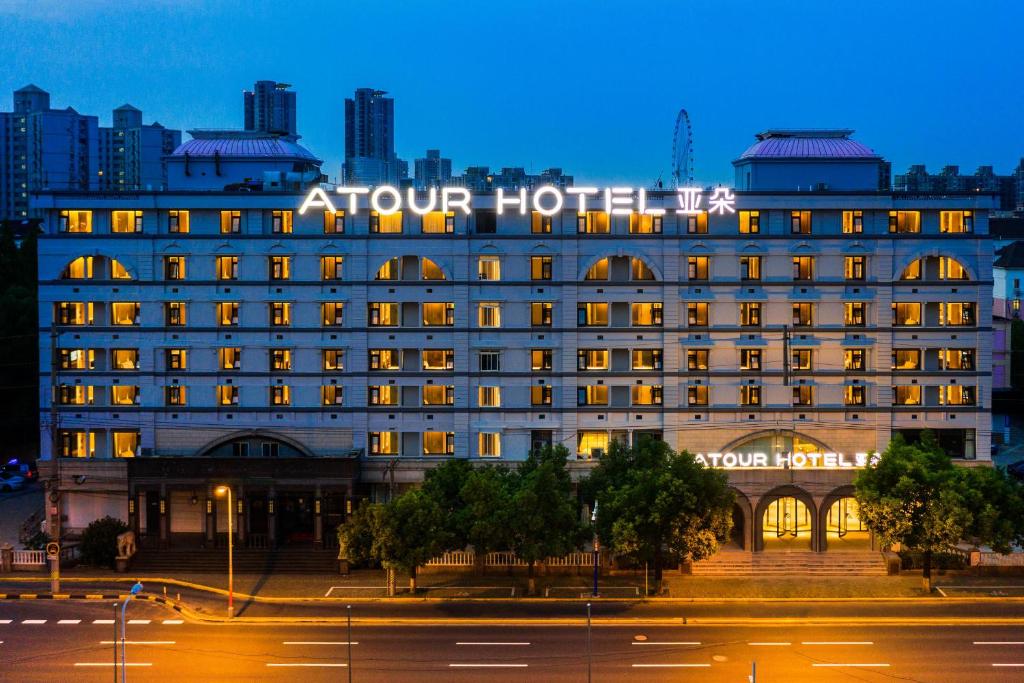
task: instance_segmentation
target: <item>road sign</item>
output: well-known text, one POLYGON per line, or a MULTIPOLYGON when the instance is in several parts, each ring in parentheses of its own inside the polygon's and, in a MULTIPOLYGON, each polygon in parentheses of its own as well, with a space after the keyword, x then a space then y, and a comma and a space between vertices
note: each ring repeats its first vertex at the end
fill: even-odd
POLYGON ((53 559, 58 558, 60 553, 60 547, 59 543, 55 542, 49 542, 46 547, 46 553, 48 558, 53 559))

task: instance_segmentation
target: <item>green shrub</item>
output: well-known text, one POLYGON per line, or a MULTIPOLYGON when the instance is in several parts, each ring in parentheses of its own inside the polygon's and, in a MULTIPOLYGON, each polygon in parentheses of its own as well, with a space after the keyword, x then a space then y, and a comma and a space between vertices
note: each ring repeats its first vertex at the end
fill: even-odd
MULTIPOLYGON (((934 552, 932 559, 932 565, 934 569, 943 570, 961 570, 966 568, 963 557, 957 553, 947 552, 934 552)), ((902 570, 922 569, 923 565, 923 553, 919 551, 912 551, 904 550, 899 553, 902 570)))
POLYGON ((99 567, 114 567, 117 548, 117 536, 129 529, 128 525, 121 520, 108 516, 91 522, 83 533, 80 545, 81 558, 83 563, 99 567))
POLYGON ((44 531, 38 531, 24 542, 25 549, 30 550, 43 550, 50 541, 50 537, 44 531))

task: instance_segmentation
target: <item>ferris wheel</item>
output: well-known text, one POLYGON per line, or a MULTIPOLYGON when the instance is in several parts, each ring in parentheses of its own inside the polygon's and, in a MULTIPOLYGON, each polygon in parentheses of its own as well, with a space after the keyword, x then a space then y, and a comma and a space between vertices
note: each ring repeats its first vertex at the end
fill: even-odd
POLYGON ((680 109, 675 124, 672 151, 672 175, 673 183, 676 188, 692 184, 693 179, 692 131, 688 112, 684 109, 680 109))

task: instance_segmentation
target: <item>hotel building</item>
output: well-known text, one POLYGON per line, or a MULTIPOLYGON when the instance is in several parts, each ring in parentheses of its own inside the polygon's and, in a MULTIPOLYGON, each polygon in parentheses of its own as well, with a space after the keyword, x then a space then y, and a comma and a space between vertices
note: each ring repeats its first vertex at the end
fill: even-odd
POLYGON ((125 193, 49 192, 35 198, 46 214, 39 250, 42 476, 48 483, 50 523, 73 533, 104 513, 123 517, 149 543, 181 546, 211 542, 228 513, 212 494, 225 481, 236 487, 239 540, 257 545, 299 542, 327 545, 355 498, 383 498, 447 458, 514 462, 542 444, 564 444, 575 456, 574 477, 586 472, 614 440, 632 441, 647 433, 726 467, 737 494, 736 543, 760 551, 768 538, 789 535, 815 551, 860 530, 850 497, 857 456, 884 449, 894 434, 934 430, 952 458, 988 460, 990 445, 992 255, 987 228, 992 196, 901 194, 879 189, 880 157, 842 131, 768 131, 735 161, 736 190, 695 191, 689 213, 677 213, 683 193, 649 190, 645 201, 665 214, 607 212, 597 190, 582 213, 574 194, 554 216, 502 206, 496 194, 472 194, 472 212, 372 212, 364 196, 300 213, 304 193, 185 190, 125 193), (733 200, 709 213, 713 195, 733 200))

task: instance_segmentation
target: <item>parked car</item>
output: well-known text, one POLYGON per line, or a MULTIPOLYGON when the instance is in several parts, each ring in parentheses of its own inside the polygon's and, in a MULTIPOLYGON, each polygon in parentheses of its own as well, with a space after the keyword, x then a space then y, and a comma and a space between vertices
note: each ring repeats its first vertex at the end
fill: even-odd
POLYGON ((22 476, 6 471, 0 472, 0 491, 6 492, 18 490, 24 488, 25 480, 22 476))
POLYGON ((35 481, 38 477, 38 470, 35 462, 23 462, 16 458, 12 458, 7 463, 0 467, 0 471, 7 472, 18 475, 29 481, 35 481))
POLYGON ((1007 466, 1007 472, 1016 478, 1024 481, 1024 459, 1013 463, 1007 466))

